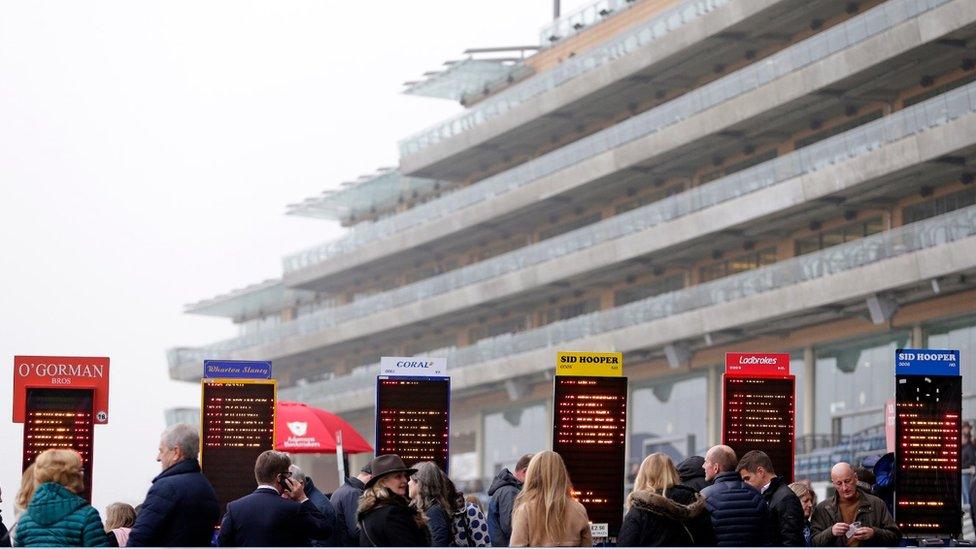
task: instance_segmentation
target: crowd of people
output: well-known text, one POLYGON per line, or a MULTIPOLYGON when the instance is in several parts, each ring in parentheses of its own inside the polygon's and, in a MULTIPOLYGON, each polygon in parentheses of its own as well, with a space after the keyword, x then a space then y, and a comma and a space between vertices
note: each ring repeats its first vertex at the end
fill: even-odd
MULTIPOLYGON (((162 433, 157 459, 163 467, 137 509, 120 502, 107 507, 105 520, 79 495, 85 489, 81 457, 71 449, 48 449, 26 470, 15 503, 15 525, 0 532, 0 544, 18 546, 325 546, 544 547, 593 545, 587 509, 574 498, 571 480, 561 455, 549 450, 523 456, 510 471, 503 468, 490 485, 487 514, 476 498, 465 497, 444 471, 431 461, 408 465, 397 455, 378 455, 327 498, 286 453, 268 450, 258 456, 254 469, 256 491, 227 504, 223 517, 213 488, 201 472, 198 461, 199 435, 190 425, 175 425, 162 433)), ((852 465, 838 462, 829 473, 836 494, 820 503, 808 483, 787 484, 775 472, 771 459, 763 451, 751 451, 738 458, 730 447, 719 445, 676 466, 669 456, 658 452, 645 457, 638 470, 616 542, 621 546, 897 546, 902 537, 883 501, 864 490, 852 465)))

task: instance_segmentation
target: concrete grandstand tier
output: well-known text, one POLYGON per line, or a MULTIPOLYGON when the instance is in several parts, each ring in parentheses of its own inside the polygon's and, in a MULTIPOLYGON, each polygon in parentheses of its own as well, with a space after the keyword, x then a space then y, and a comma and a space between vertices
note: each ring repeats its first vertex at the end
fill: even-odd
POLYGON ((395 264, 417 247, 436 248, 439 244, 463 242, 484 228, 485 224, 536 216, 558 198, 612 183, 634 169, 651 170, 667 169, 733 148, 742 137, 780 134, 808 124, 813 114, 839 106, 841 99, 857 100, 888 93, 900 81, 914 81, 927 72, 958 64, 962 53, 945 41, 966 40, 976 32, 976 4, 962 0, 939 2, 891 0, 767 59, 542 157, 378 223, 358 226, 344 239, 287 257, 284 279, 286 285, 319 290, 343 285, 352 272, 367 265, 395 264))
MULTIPOLYGON (((646 18, 612 39, 577 54, 561 58, 556 68, 543 71, 487 98, 462 113, 400 141, 401 169, 410 174, 436 174, 440 178, 461 180, 478 171, 480 166, 526 154, 549 141, 551 135, 569 135, 581 121, 601 120, 627 110, 628 105, 694 80, 699 75, 712 73, 715 66, 731 64, 747 50, 754 51, 807 28, 811 18, 829 18, 843 10, 843 4, 818 0, 752 0, 743 3, 726 0, 684 0, 677 2, 646 2, 639 11, 647 12, 646 18)), ((560 44, 561 49, 571 48, 572 44, 560 44)))
POLYGON ((776 159, 626 213, 516 251, 346 305, 332 308, 252 335, 193 350, 185 350, 174 356, 175 362, 197 362, 215 352, 262 352, 264 356, 281 356, 281 346, 290 340, 291 349, 303 351, 442 317, 489 303, 538 292, 548 285, 590 277, 603 270, 619 270, 635 260, 662 262, 673 260, 675 249, 683 252, 706 243, 712 246, 724 231, 739 229, 757 234, 754 225, 768 229, 787 220, 794 225, 834 207, 830 204, 841 198, 850 207, 876 198, 879 187, 890 195, 911 194, 941 171, 957 169, 939 161, 948 155, 971 159, 976 142, 976 84, 971 84, 776 159), (927 163, 933 163, 922 177, 916 168, 927 163))
MULTIPOLYGON (((965 209, 742 274, 523 333, 489 340, 480 345, 452 350, 447 354, 453 391, 461 391, 553 369, 555 350, 613 349, 622 352, 660 348, 672 342, 702 338, 707 334, 733 329, 750 329, 753 333, 789 325, 789 320, 801 318, 829 306, 840 315, 846 308, 854 309, 868 297, 884 291, 910 302, 919 287, 927 288, 933 278, 976 273, 976 206, 965 209)), ((281 390, 282 397, 310 402, 338 412, 369 408, 374 404, 372 369, 366 369, 359 375, 281 390)), ((969 289, 975 286, 970 276, 964 284, 969 289)))

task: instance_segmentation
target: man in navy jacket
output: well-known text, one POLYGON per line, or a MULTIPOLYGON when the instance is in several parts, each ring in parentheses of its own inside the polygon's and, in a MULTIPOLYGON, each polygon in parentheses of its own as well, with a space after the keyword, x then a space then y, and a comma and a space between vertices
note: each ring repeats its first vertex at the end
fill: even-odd
POLYGON ((255 492, 229 503, 218 534, 218 545, 223 547, 309 546, 311 540, 328 539, 333 533, 332 524, 305 495, 303 485, 290 477, 291 460, 287 454, 269 449, 259 455, 255 464, 255 476, 258 486, 255 492))
POLYGON ((220 511, 216 495, 210 483, 202 474, 197 458, 199 447, 199 436, 196 429, 186 424, 177 424, 165 430, 161 437, 157 459, 161 463, 163 470, 153 481, 128 539, 127 546, 133 547, 152 546, 181 547, 206 546, 210 544, 214 527, 219 519, 220 511))
POLYGON ((769 541, 767 531, 770 524, 767 504, 757 490, 744 482, 736 469, 738 461, 734 452, 729 446, 720 445, 711 448, 706 454, 703 468, 706 472, 706 478, 712 480, 713 484, 700 492, 706 499, 706 507, 709 513, 718 546, 760 546, 767 545, 769 541))

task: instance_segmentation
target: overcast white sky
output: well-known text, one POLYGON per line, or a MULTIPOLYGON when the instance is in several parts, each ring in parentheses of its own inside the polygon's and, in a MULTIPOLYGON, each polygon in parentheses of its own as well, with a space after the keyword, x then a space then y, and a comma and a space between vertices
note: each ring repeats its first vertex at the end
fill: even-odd
MULTIPOLYGON (((536 43, 538 30, 551 17, 551 0, 225 1, 33 1, 4 1, 0 7, 0 272, 0 413, 4 414, 0 451, 3 522, 12 523, 12 500, 19 481, 22 427, 10 422, 14 354, 111 356, 111 425, 95 428, 94 504, 102 511, 112 501, 140 502, 159 466, 154 459, 165 407, 199 405, 199 386, 168 381, 165 349, 175 346, 203 344, 234 335, 230 321, 182 315, 182 305, 281 274, 282 255, 336 237, 336 224, 282 215, 286 205, 397 161, 396 141, 461 110, 455 102, 400 95, 401 84, 458 57, 465 48, 536 43)), ((583 2, 565 0, 564 12, 583 2)))

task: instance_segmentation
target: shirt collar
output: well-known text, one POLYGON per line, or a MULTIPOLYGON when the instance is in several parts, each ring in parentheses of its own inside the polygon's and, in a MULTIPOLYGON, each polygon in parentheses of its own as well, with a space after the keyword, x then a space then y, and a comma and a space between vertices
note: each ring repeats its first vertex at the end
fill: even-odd
POLYGON ((278 493, 278 489, 272 485, 266 484, 259 484, 257 488, 258 489, 263 489, 261 488, 268 489, 272 490, 278 493))

